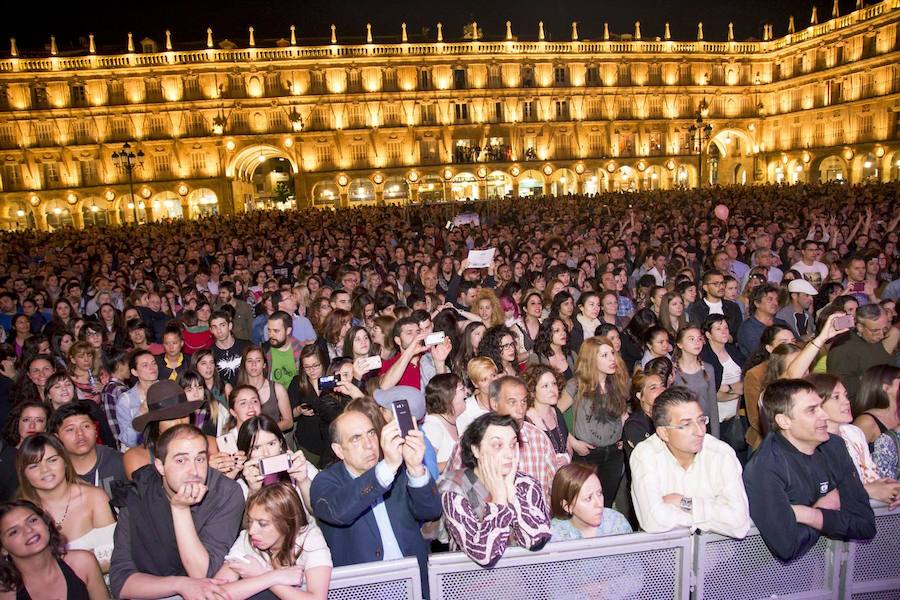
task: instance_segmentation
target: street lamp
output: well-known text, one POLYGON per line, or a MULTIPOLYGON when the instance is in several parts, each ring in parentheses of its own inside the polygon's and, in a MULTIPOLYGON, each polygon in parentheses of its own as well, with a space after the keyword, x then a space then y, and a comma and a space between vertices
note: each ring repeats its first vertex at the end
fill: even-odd
POLYGON ((705 123, 703 118, 706 110, 708 110, 708 106, 704 99, 699 105, 695 122, 688 128, 692 145, 696 142, 698 155, 698 189, 702 188, 702 172, 703 150, 704 144, 710 140, 712 131, 712 125, 705 123))
POLYGON ((135 225, 139 224, 138 204, 135 201, 133 185, 133 171, 137 168, 143 168, 143 162, 144 154, 141 149, 136 153, 133 152, 130 143, 125 142, 120 151, 112 153, 111 157, 114 165, 120 173, 126 174, 128 179, 131 203, 134 211, 134 217, 135 225))

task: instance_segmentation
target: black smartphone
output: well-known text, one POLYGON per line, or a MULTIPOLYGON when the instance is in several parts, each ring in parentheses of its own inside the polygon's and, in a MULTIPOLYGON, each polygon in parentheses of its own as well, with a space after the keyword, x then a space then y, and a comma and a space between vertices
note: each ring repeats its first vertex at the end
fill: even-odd
POLYGON ((337 381, 335 376, 325 376, 319 378, 318 381, 319 389, 320 393, 323 392, 333 391, 337 385, 337 381))
POLYGON ((399 427, 401 437, 405 438, 408 432, 416 428, 411 410, 407 401, 405 400, 398 400, 392 403, 392 408, 394 415, 399 427))

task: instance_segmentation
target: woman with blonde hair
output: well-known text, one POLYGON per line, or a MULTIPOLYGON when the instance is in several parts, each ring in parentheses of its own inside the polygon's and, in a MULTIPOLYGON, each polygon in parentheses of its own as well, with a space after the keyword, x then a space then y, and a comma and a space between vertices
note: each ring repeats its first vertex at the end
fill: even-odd
POLYGON ((504 326, 506 321, 505 315, 497 296, 491 289, 482 287, 478 292, 475 297, 473 304, 475 313, 485 325, 488 328, 496 326, 504 326))
POLYGON ((576 363, 575 376, 566 387, 574 398, 573 413, 573 433, 575 438, 588 444, 591 449, 586 455, 580 456, 576 453, 575 460, 595 465, 605 493, 606 507, 611 506, 624 474, 624 456, 622 442, 623 423, 626 419, 630 382, 624 362, 614 350, 611 341, 604 337, 594 337, 584 341, 576 363))
POLYGON ((68 352, 69 373, 75 386, 78 398, 90 400, 96 404, 100 403, 100 392, 108 377, 102 370, 96 349, 86 341, 78 341, 71 346, 68 352))

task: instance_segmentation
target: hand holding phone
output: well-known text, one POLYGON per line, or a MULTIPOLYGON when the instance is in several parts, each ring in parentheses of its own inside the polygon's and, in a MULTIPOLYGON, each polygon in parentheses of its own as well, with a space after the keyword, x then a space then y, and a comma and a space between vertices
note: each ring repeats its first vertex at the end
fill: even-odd
POLYGON ((333 391, 337 384, 336 376, 332 376, 328 376, 320 377, 318 380, 319 389, 320 393, 325 392, 333 391))
POLYGON ((437 345, 443 343, 446 336, 444 332, 440 331, 429 334, 425 337, 424 342, 424 346, 432 346, 437 345))
POLYGON ((291 455, 286 453, 260 459, 259 464, 259 468, 260 474, 264 476, 288 471, 291 465, 291 455))
POLYGON ((846 330, 854 327, 855 321, 853 315, 843 315, 835 318, 833 322, 833 328, 838 331, 846 330))
POLYGON ((399 428, 401 438, 405 438, 410 430, 416 430, 415 422, 408 403, 406 400, 398 400, 392 403, 392 409, 394 416, 399 428))

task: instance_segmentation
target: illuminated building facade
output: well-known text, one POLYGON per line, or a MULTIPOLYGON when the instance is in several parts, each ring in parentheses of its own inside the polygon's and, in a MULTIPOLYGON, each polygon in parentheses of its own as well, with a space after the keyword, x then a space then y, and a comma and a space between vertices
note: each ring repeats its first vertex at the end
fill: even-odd
POLYGON ((199 49, 176 49, 168 31, 164 42, 128 40, 123 54, 97 54, 92 36, 85 51, 63 56, 51 40, 49 56, 25 57, 12 40, 9 58, 0 59, 0 219, 4 228, 116 223, 290 206, 334 207, 539 194, 594 193, 609 190, 665 188, 702 185, 842 180, 854 182, 900 178, 900 0, 887 0, 820 23, 814 11, 809 26, 775 38, 767 25, 761 41, 734 41, 730 26, 726 42, 704 41, 702 23, 694 41, 672 41, 667 27, 661 38, 642 36, 639 22, 631 34, 580 40, 576 23, 565 41, 533 40, 517 40, 509 24, 498 40, 485 40, 474 23, 462 41, 445 41, 440 24, 431 41, 411 41, 403 31, 393 43, 376 43, 371 34, 350 45, 339 41, 335 27, 322 45, 303 45, 294 31, 269 47, 257 46, 252 28, 243 48, 227 40, 215 44, 211 30, 199 49), (132 181, 113 157, 127 141, 138 157, 132 181), (710 135, 696 135, 710 124, 710 135))

